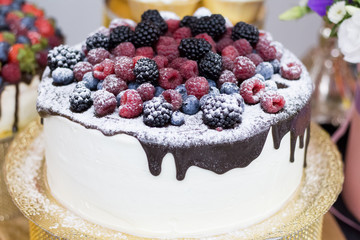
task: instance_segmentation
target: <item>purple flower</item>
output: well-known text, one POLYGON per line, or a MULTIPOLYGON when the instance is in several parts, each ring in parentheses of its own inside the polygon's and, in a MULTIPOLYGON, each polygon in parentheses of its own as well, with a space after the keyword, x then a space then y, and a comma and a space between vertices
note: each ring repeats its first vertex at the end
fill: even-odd
POLYGON ((309 0, 308 3, 309 8, 320 15, 322 17, 326 15, 327 7, 333 4, 334 0, 309 0))

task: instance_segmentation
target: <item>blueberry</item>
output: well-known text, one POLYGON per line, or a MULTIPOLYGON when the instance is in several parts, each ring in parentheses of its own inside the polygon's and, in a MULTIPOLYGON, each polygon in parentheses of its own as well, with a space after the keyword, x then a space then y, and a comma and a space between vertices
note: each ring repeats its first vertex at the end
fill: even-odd
POLYGON ((33 26, 34 28, 35 19, 36 18, 32 17, 26 16, 28 17, 24 17, 21 21, 21 24, 27 28, 28 29, 32 29, 33 26))
POLYGON ((217 85, 215 81, 210 79, 207 79, 209 86, 210 87, 216 87, 217 85))
POLYGON ((8 53, 10 46, 10 44, 6 42, 0 42, 0 61, 4 63, 5 62, 7 62, 8 58, 8 53))
POLYGON ((126 91, 121 91, 116 97, 117 102, 117 106, 120 106, 121 98, 125 92, 126 91))
POLYGON ((57 85, 66 85, 72 82, 73 82, 74 78, 74 74, 72 70, 67 68, 56 68, 52 73, 53 83, 57 85))
POLYGON ((209 94, 205 94, 207 95, 202 96, 199 103, 201 107, 204 105, 208 98, 212 97, 214 95, 209 94))
POLYGON ((163 87, 157 86, 155 88, 155 97, 157 97, 161 95, 165 90, 166 89, 161 88, 163 87))
POLYGON ((274 73, 274 69, 271 63, 267 62, 261 62, 256 68, 256 73, 258 73, 262 75, 265 79, 266 80, 270 79, 274 73))
POLYGON ((211 86, 209 90, 209 95, 219 95, 220 93, 219 89, 217 87, 211 86))
POLYGON ((12 9, 11 5, 4 5, 6 6, 1 6, 0 9, 0 15, 6 16, 5 15, 9 12, 12 10, 12 9))
POLYGON ((255 78, 261 80, 263 82, 265 82, 265 77, 264 79, 263 75, 259 74, 257 74, 251 78, 255 78))
POLYGON ((7 24, 4 16, 2 15, 0 15, 0 29, 1 31, 8 30, 9 28, 7 24))
POLYGON ((17 37, 19 38, 16 39, 16 43, 29 44, 31 44, 30 39, 25 36, 21 35, 17 37))
POLYGON ((3 84, 3 79, 4 78, 0 77, 0 88, 3 84))
POLYGON ((200 104, 199 100, 194 96, 193 95, 189 95, 183 102, 182 107, 182 112, 188 115, 192 115, 196 114, 199 110, 200 104))
POLYGON ((186 99, 188 95, 187 96, 187 91, 185 85, 186 84, 182 84, 178 86, 174 89, 177 91, 181 94, 183 100, 184 100, 186 99))
POLYGON ((101 90, 103 87, 103 81, 99 81, 99 83, 97 85, 97 90, 101 90))
POLYGON ((87 72, 83 77, 82 82, 84 82, 86 87, 90 89, 91 90, 97 90, 97 86, 99 82, 99 80, 94 77, 92 73, 93 72, 87 72))
POLYGON ((130 82, 128 85, 128 89, 133 89, 135 90, 141 85, 135 82, 130 82))
POLYGON ((273 67, 274 71, 274 75, 275 74, 280 72, 280 61, 276 59, 270 62, 273 67))
POLYGON ((184 124, 185 120, 185 116, 182 112, 178 111, 177 111, 173 112, 173 113, 171 117, 171 124, 176 126, 180 126, 184 124))
POLYGON ((235 93, 239 93, 239 87, 234 83, 228 82, 226 82, 222 84, 220 91, 220 93, 224 94, 228 94, 229 95, 235 93))
POLYGON ((13 2, 11 5, 12 10, 17 10, 17 11, 21 10, 21 6, 22 4, 18 2, 13 2))

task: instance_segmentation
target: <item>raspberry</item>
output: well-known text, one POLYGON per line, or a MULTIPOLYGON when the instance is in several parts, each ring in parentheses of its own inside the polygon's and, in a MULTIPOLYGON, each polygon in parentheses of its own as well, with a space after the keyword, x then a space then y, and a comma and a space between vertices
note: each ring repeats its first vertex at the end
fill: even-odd
POLYGON ((100 117, 113 113, 116 107, 117 107, 117 103, 115 95, 107 91, 103 90, 97 90, 93 95, 93 103, 95 111, 95 114, 100 117))
POLYGON ((88 72, 92 72, 93 68, 93 67, 90 63, 86 62, 80 62, 75 65, 73 70, 75 78, 77 81, 81 81, 82 80, 84 75, 88 72))
POLYGON ((152 84, 148 83, 143 83, 136 89, 140 95, 143 102, 151 100, 155 95, 155 88, 152 84))
POLYGON ((263 108, 265 112, 270 113, 275 113, 279 112, 283 108, 285 104, 285 100, 284 97, 277 92, 273 91, 268 91, 263 94, 262 95, 260 101, 261 107, 263 108))
POLYGON ((237 57, 234 63, 234 69, 233 71, 235 75, 238 80, 244 80, 249 78, 255 75, 256 71, 256 67, 254 63, 248 58, 247 57, 239 56, 241 57, 237 57))
POLYGON ((158 67, 158 69, 164 68, 167 67, 169 61, 168 60, 165 56, 159 55, 155 56, 153 59, 156 63, 158 67))
POLYGON ((175 111, 179 110, 181 108, 182 104, 182 98, 181 94, 177 91, 172 89, 170 89, 163 92, 162 95, 166 101, 172 105, 172 110, 175 111))
POLYGON ((190 28, 186 27, 182 27, 178 29, 173 33, 173 38, 176 40, 181 40, 186 38, 190 38, 192 36, 190 28))
POLYGON ((295 62, 290 62, 292 63, 286 63, 281 65, 281 67, 280 72, 282 77, 289 80, 296 80, 300 78, 301 76, 302 70, 301 65, 295 62))
POLYGON ((35 21, 35 26, 40 34, 44 37, 47 38, 54 35, 55 34, 55 30, 52 24, 47 19, 40 17, 42 18, 37 18, 35 21))
POLYGON ((174 89, 183 82, 183 80, 179 72, 179 71, 176 70, 171 68, 164 68, 159 70, 160 75, 159 73, 159 84, 162 88, 167 89, 174 89))
POLYGON ((134 66, 133 60, 131 58, 124 56, 120 57, 119 57, 115 64, 114 69, 116 76, 122 79, 127 82, 130 82, 135 80, 135 76, 133 72, 134 66))
POLYGON ((91 97, 91 91, 82 84, 78 83, 75 87, 73 91, 70 95, 69 97, 70 105, 70 110, 74 112, 78 112, 79 113, 84 111, 90 108, 93 103, 93 101, 91 97))
MULTIPOLYGON (((28 39, 29 38, 32 45, 39 44, 41 40, 41 36, 42 37, 38 32, 33 31, 29 31, 27 34, 28 39)), ((60 45, 61 43, 60 44, 56 44, 56 46, 60 45)))
POLYGON ((212 46, 206 40, 202 39, 190 38, 186 38, 188 39, 182 39, 179 48, 180 56, 185 57, 191 60, 200 60, 205 54, 211 50, 212 46))
POLYGON ((191 60, 187 60, 182 64, 181 65, 179 70, 182 77, 186 80, 192 77, 195 77, 199 75, 198 66, 196 61, 191 60))
POLYGON ((222 52, 223 49, 228 46, 233 44, 234 41, 229 37, 224 37, 218 41, 216 45, 216 48, 217 52, 222 52))
POLYGON ((187 92, 188 95, 193 95, 198 99, 199 99, 206 94, 208 94, 209 90, 209 85, 207 80, 203 77, 192 77, 185 82, 185 85, 187 92))
POLYGON ((240 56, 245 56, 252 53, 253 49, 249 42, 245 39, 240 39, 236 41, 235 41, 233 45, 237 50, 240 56))
POLYGON ((180 67, 188 60, 185 58, 178 57, 180 58, 177 58, 172 61, 171 62, 169 65, 169 67, 173 68, 177 70, 180 70, 180 67))
POLYGON ((226 57, 222 57, 222 60, 223 70, 228 70, 233 71, 234 67, 234 60, 233 62, 230 58, 226 57))
POLYGON ((94 77, 100 80, 104 80, 107 76, 114 73, 114 61, 113 61, 109 59, 105 59, 105 60, 98 64, 94 66, 93 71, 93 73, 94 77))
POLYGON ((166 22, 168 26, 168 32, 172 33, 171 34, 175 32, 179 27, 180 23, 180 21, 175 19, 168 19, 166 22))
POLYGON ((153 58, 154 56, 154 52, 152 48, 153 47, 141 47, 136 49, 135 56, 143 56, 149 58, 153 58))
POLYGON ((144 105, 144 109, 143 122, 147 125, 153 127, 162 127, 169 123, 171 119, 172 109, 172 105, 166 102, 163 98, 159 97, 156 97, 151 100, 146 102, 144 105))
POLYGON ((129 89, 124 92, 124 93, 121 98, 121 100, 119 110, 119 115, 124 118, 134 118, 138 116, 142 113, 143 107, 143 102, 140 95, 136 90, 129 89))
POLYGON ((120 78, 118 78, 115 74, 111 74, 106 77, 103 82, 103 89, 109 92, 114 94, 114 97, 122 91, 127 89, 127 85, 125 81, 120 78))
POLYGON ((212 51, 215 52, 216 52, 216 44, 212 37, 206 33, 202 33, 195 36, 195 38, 199 39, 203 39, 207 41, 207 42, 211 44, 212 48, 212 51))
POLYGON ((249 41, 249 43, 254 45, 255 44, 258 42, 259 38, 259 33, 258 29, 254 26, 246 23, 244 22, 239 22, 233 27, 232 34, 232 39, 235 41, 243 38, 249 41))
POLYGON ((233 61, 235 61, 235 60, 239 55, 239 53, 235 47, 231 45, 230 45, 226 47, 222 50, 221 54, 223 58, 224 57, 227 57, 233 61))
POLYGON ((261 57, 264 61, 271 61, 275 59, 276 59, 276 49, 273 45, 272 47, 269 42, 265 41, 259 41, 257 45, 256 46, 256 50, 257 52, 261 57))
POLYGON ((176 44, 176 42, 174 38, 166 36, 161 36, 158 41, 156 46, 163 45, 167 46, 171 45, 176 44))
POLYGON ((252 53, 245 56, 248 58, 257 66, 261 63, 265 61, 260 57, 261 56, 255 53, 252 53))
POLYGON ((15 63, 8 63, 3 66, 1 70, 1 75, 5 81, 11 84, 15 84, 20 82, 21 78, 21 71, 19 65, 15 63))
POLYGON ((41 67, 45 68, 47 64, 47 58, 48 52, 47 50, 44 50, 37 52, 35 56, 37 62, 41 67))
POLYGON ((141 84, 142 83, 149 82, 155 85, 159 77, 159 71, 155 61, 151 59, 146 58, 142 58, 137 61, 134 68, 135 79, 137 83, 141 84))
POLYGON ((250 78, 252 79, 245 80, 240 86, 240 94, 243 98, 246 103, 249 104, 255 104, 259 102, 260 100, 261 95, 265 88, 265 84, 260 80, 257 78, 250 78))
POLYGON ((199 71, 200 75, 210 79, 218 79, 222 70, 222 59, 220 55, 216 53, 212 52, 208 52, 201 60, 199 64, 199 71))
POLYGON ((178 58, 180 54, 179 53, 178 46, 177 44, 174 44, 170 45, 158 45, 157 47, 157 51, 158 55, 166 56, 165 57, 169 60, 167 61, 172 61, 177 58, 178 58))
POLYGON ((238 83, 238 82, 233 72, 228 70, 224 70, 221 74, 218 80, 217 84, 220 89, 222 85, 226 82, 233 83, 237 85, 238 83))
POLYGON ((121 43, 116 47, 113 49, 111 53, 116 56, 124 56, 131 57, 131 58, 135 56, 135 49, 134 45, 130 42, 124 42, 122 43, 121 43))
POLYGON ((103 48, 95 48, 97 49, 93 49, 88 52, 87 57, 88 62, 92 64, 92 65, 96 65, 96 64, 100 63, 106 59, 110 57, 110 53, 106 50, 103 48))

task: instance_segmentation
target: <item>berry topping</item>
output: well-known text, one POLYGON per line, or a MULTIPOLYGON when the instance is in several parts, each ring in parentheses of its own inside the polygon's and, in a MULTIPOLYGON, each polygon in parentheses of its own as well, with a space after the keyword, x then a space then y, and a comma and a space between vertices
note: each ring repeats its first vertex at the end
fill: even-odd
POLYGON ((212 47, 210 43, 203 39, 190 38, 181 40, 179 48, 180 56, 185 57, 191 60, 200 60, 206 53, 210 51, 212 47))
POLYGON ((186 80, 192 77, 195 77, 199 75, 198 66, 196 61, 191 60, 187 60, 181 65, 179 70, 182 77, 186 80))
POLYGON ((157 83, 157 81, 159 77, 159 71, 155 61, 147 58, 142 58, 137 61, 134 68, 134 72, 136 80, 136 82, 140 84, 142 83, 149 82, 153 84, 157 83))
POLYGON ((220 91, 221 94, 225 94, 230 95, 236 93, 238 94, 239 92, 239 87, 234 83, 228 82, 226 82, 221 86, 220 91))
POLYGON ((173 33, 173 35, 174 39, 179 40, 185 39, 186 38, 190 38, 192 36, 191 29, 187 27, 182 27, 178 29, 173 33))
POLYGON ((93 96, 94 99, 93 106, 94 104, 95 114, 100 117, 113 113, 115 109, 117 106, 117 101, 115 96, 111 93, 104 90, 98 90, 100 91, 96 91, 93 96))
POLYGON ((193 24, 190 27, 194 36, 195 35, 202 33, 206 33, 212 37, 214 39, 218 39, 226 32, 226 28, 225 24, 226 22, 223 16, 219 14, 213 14, 210 16, 205 16, 200 18, 193 24))
POLYGON ((179 72, 179 71, 176 70, 171 68, 164 68, 159 70, 159 84, 162 88, 167 89, 174 89, 183 82, 183 80, 179 72))
POLYGON ((207 80, 203 77, 192 77, 186 81, 185 85, 187 92, 188 95, 193 95, 198 99, 200 99, 203 95, 208 94, 209 90, 209 85, 207 80))
POLYGON ((144 21, 149 21, 153 23, 158 26, 158 27, 161 31, 162 34, 166 33, 168 29, 168 26, 165 21, 161 16, 158 10, 146 10, 141 16, 141 20, 144 21))
POLYGON ((211 36, 206 33, 202 33, 195 36, 195 38, 199 39, 203 39, 207 41, 207 42, 211 44, 212 48, 211 50, 214 52, 216 52, 216 43, 211 36))
POLYGON ((256 50, 257 52, 261 57, 264 61, 271 61, 275 59, 276 59, 276 49, 273 45, 272 47, 269 42, 265 41, 262 40, 261 42, 260 40, 256 46, 256 50))
POLYGON ((292 63, 288 63, 281 65, 281 67, 280 72, 282 77, 287 79, 290 80, 296 80, 300 78, 302 71, 301 65, 295 62, 290 62, 292 63))
POLYGON ((57 85, 65 85, 69 84, 74 81, 74 74, 72 70, 67 68, 56 68, 52 73, 53 83, 57 85))
POLYGON ((127 85, 125 81, 118 77, 114 74, 111 74, 106 77, 103 82, 103 89, 111 93, 115 96, 121 92, 122 91, 127 89, 127 85))
POLYGON ((223 70, 228 70, 233 71, 234 67, 234 60, 233 62, 230 58, 226 57, 222 57, 222 60, 223 70))
POLYGON ((182 112, 178 111, 175 111, 171 116, 171 124, 175 126, 180 126, 184 124, 185 122, 185 116, 182 112))
POLYGON ((171 62, 169 66, 169 67, 173 68, 177 70, 180 70, 181 66, 187 61, 189 61, 185 58, 177 58, 172 61, 171 62))
POLYGON ((48 58, 48 65, 51 70, 52 71, 56 69, 57 67, 68 68, 73 69, 74 66, 83 59, 83 55, 77 50, 73 49, 70 47, 66 45, 61 45, 49 51, 48 58))
POLYGON ((258 29, 254 26, 246 23, 244 22, 238 22, 233 28, 231 38, 235 41, 241 39, 246 39, 249 43, 254 45, 258 42, 259 38, 259 33, 258 29))
POLYGON ((87 57, 88 62, 92 64, 92 65, 96 65, 96 64, 100 63, 106 59, 110 57, 110 53, 106 50, 103 48, 95 48, 97 49, 92 49, 88 52, 87 57))
POLYGON ((190 95, 186 97, 187 98, 183 100, 183 102, 181 110, 184 113, 188 115, 193 115, 200 111, 200 103, 198 99, 194 95, 190 95))
POLYGON ((77 112, 79 113, 84 111, 90 108, 93 103, 93 101, 91 97, 91 91, 87 88, 81 83, 78 83, 75 87, 72 93, 70 94, 69 98, 70 104, 70 108, 73 112, 77 112))
POLYGON ((232 128, 236 125, 242 123, 242 116, 243 110, 242 104, 239 103, 239 99, 233 95, 229 95, 221 94, 222 95, 211 96, 207 98, 205 102, 202 106, 203 116, 203 122, 211 128, 221 128, 223 129, 232 128))
POLYGON ((124 56, 123 57, 119 57, 116 62, 114 68, 116 76, 117 76, 127 82, 130 82, 135 80, 134 69, 134 63, 132 59, 128 57, 124 56))
POLYGON ((159 55, 155 56, 153 59, 156 63, 158 67, 158 69, 164 68, 167 67, 169 61, 168 60, 165 56, 159 55))
MULTIPOLYGON (((83 84, 84 82, 85 87, 89 88, 91 90, 96 90, 98 89, 99 80, 94 77, 92 73, 93 72, 89 72, 85 73, 82 79, 83 84)), ((100 89, 102 89, 103 83, 104 82, 101 82, 101 86, 99 86, 100 89)))
POLYGON ((230 45, 226 47, 222 50, 221 55, 223 56, 221 57, 226 57, 232 60, 232 61, 236 61, 234 60, 240 55, 236 48, 234 46, 230 45))
POLYGON ((238 80, 244 80, 249 78, 255 75, 256 71, 256 67, 254 63, 248 58, 243 56, 239 56, 241 57, 237 57, 234 63, 234 67, 233 71, 235 75, 238 80))
POLYGON ((132 42, 135 34, 134 33, 129 26, 119 26, 112 29, 111 28, 109 39, 109 45, 111 49, 115 48, 117 46, 121 43, 126 42, 132 42))
POLYGON ((243 98, 246 103, 249 104, 255 104, 259 102, 262 93, 265 88, 265 84, 260 80, 257 78, 250 78, 252 79, 245 80, 240 86, 240 94, 243 98))
POLYGON ((153 97, 154 99, 156 89, 155 88, 152 84, 148 83, 143 83, 136 89, 139 93, 143 102, 151 100, 153 97))
POLYGON ((103 34, 98 32, 90 36, 86 39, 86 47, 89 52, 92 49, 99 48, 103 48, 107 50, 109 49, 109 37, 103 34))
POLYGON ((137 91, 132 89, 127 89, 124 93, 121 98, 121 100, 119 110, 119 115, 124 118, 133 118, 137 117, 142 113, 143 107, 143 102, 140 95, 137 91))
POLYGON ((100 80, 104 80, 107 76, 114 73, 114 61, 113 61, 109 59, 105 59, 105 60, 98 64, 94 66, 93 71, 93 73, 94 77, 100 80))
POLYGON ((160 36, 161 32, 157 25, 149 21, 142 21, 136 26, 135 31, 134 43, 136 47, 147 46, 151 46, 155 44, 158 40, 160 36))
POLYGON ((80 81, 82 80, 84 75, 88 72, 92 72, 93 68, 93 66, 88 62, 79 62, 74 66, 73 70, 75 79, 78 81, 80 81))
POLYGON ((187 96, 187 91, 185 85, 186 84, 182 84, 178 86, 174 89, 177 91, 181 94, 183 101, 188 95, 187 96))
POLYGON ((234 41, 229 37, 224 37, 216 43, 216 48, 217 52, 222 52, 223 49, 228 46, 233 44, 234 41))
POLYGON ((135 49, 134 45, 130 42, 124 42, 122 43, 121 43, 116 47, 112 50, 112 54, 116 56, 124 56, 131 57, 131 58, 135 56, 135 49))
POLYGON ((173 19, 170 19, 166 20, 166 21, 168 28, 168 32, 172 34, 173 33, 179 28, 180 22, 179 20, 173 19))
POLYGON ((163 44, 157 45, 157 48, 156 48, 158 55, 165 56, 170 62, 179 57, 179 55, 178 44, 176 43, 168 45, 163 44))
POLYGON ((199 71, 200 75, 205 77, 206 78, 214 79, 218 79, 221 73, 222 69, 222 59, 220 55, 216 53, 212 52, 208 52, 201 60, 199 64, 199 71))
POLYGON ((238 82, 233 72, 232 72, 228 70, 224 70, 221 74, 218 80, 217 84, 220 89, 222 85, 223 84, 227 82, 233 83, 237 85, 238 82))
POLYGON ((255 53, 252 53, 245 56, 248 58, 257 66, 261 63, 265 61, 260 57, 261 56, 255 53))
POLYGON ((264 80, 269 80, 272 76, 274 73, 274 69, 271 63, 267 62, 262 62, 264 63, 260 63, 256 68, 256 73, 260 74, 266 79, 264 80))
POLYGON ((274 60, 270 62, 273 67, 274 71, 275 74, 280 72, 280 61, 277 59, 274 60))
POLYGON ((34 24, 40 34, 44 37, 50 37, 54 35, 55 31, 54 27, 53 26, 48 19, 42 18, 37 18, 34 24))
POLYGON ((261 106, 264 110, 265 112, 270 113, 276 113, 283 109, 284 105, 285 105, 285 101, 284 97, 275 91, 267 91, 263 94, 262 95, 260 101, 261 106))
POLYGON ((187 27, 191 28, 193 25, 194 24, 196 23, 197 19, 197 17, 193 16, 186 16, 180 21, 180 25, 178 26, 183 27, 187 27))
POLYGON ((153 58, 154 56, 154 52, 152 48, 153 47, 139 47, 141 48, 137 48, 135 52, 135 56, 143 56, 149 58, 153 58))
POLYGON ((172 105, 165 101, 162 97, 156 97, 149 101, 148 101, 144 104, 144 108, 143 121, 146 125, 153 127, 162 127, 170 123, 172 112, 172 105))
POLYGON ((252 53, 253 49, 249 42, 245 39, 238 39, 240 40, 236 40, 233 45, 237 50, 240 56, 245 56, 252 53))
POLYGON ((3 66, 1 70, 1 75, 5 81, 11 84, 15 84, 21 81, 21 71, 19 65, 15 63, 8 63, 3 66))
POLYGON ((175 111, 179 110, 181 108, 183 100, 181 95, 178 91, 170 89, 163 92, 162 95, 166 101, 172 105, 172 110, 175 111))

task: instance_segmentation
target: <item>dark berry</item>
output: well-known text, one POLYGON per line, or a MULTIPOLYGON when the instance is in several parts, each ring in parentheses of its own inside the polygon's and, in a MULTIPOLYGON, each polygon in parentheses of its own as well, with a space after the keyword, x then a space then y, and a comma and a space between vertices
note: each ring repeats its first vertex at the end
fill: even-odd
POLYGON ((141 20, 144 21, 149 21, 153 23, 158 26, 161 31, 162 34, 166 33, 168 29, 168 26, 165 21, 161 16, 158 10, 146 10, 141 16, 141 20))
POLYGON ((220 55, 216 53, 212 52, 208 52, 200 61, 199 66, 199 73, 200 75, 205 77, 206 78, 214 79, 218 79, 221 73, 222 69, 222 59, 220 55))
POLYGON ((56 68, 52 73, 53 83, 57 85, 65 85, 69 84, 74 81, 74 74, 72 70, 67 68, 56 68))
MULTIPOLYGON (((82 79, 82 81, 85 85, 85 87, 89 88, 91 90, 97 90, 98 88, 99 80, 94 77, 92 73, 93 72, 89 72, 85 73, 82 79)), ((102 90, 102 86, 101 84, 101 88, 102 90)), ((102 83, 103 85, 103 82, 102 83)))
POLYGON ((145 101, 143 112, 143 122, 147 125, 151 127, 162 127, 170 123, 172 112, 172 105, 164 100, 162 97, 156 97, 151 100, 146 102, 145 101))
POLYGON ((261 106, 264 110, 265 112, 270 113, 275 113, 279 112, 283 108, 285 104, 285 100, 284 97, 277 92, 275 91, 267 91, 263 94, 262 95, 260 101, 261 106))
POLYGON ((115 96, 122 91, 126 90, 127 89, 127 85, 125 81, 118 77, 114 74, 111 74, 106 77, 103 82, 103 89, 111 93, 115 96))
POLYGON ((134 71, 136 82, 140 84, 142 83, 149 82, 153 84, 156 84, 159 78, 159 71, 157 65, 155 61, 147 58, 142 58, 137 61, 134 68, 134 71))
POLYGON ((117 105, 116 97, 111 93, 105 90, 98 90, 100 91, 96 91, 93 96, 93 103, 95 111, 95 114, 100 117, 113 113, 117 105))
POLYGON ((117 105, 119 107, 121 102, 121 98, 125 92, 126 91, 124 91, 120 92, 116 97, 117 105))
POLYGON ((136 89, 139 93, 143 102, 151 100, 155 95, 155 88, 152 84, 148 83, 143 83, 136 89))
POLYGON ((166 90, 162 88, 163 87, 157 86, 155 88, 155 97, 158 97, 166 90))
POLYGON ((265 86, 264 82, 263 82, 257 78, 250 78, 252 79, 245 80, 240 86, 240 94, 243 98, 246 103, 249 104, 255 104, 259 102, 260 100, 261 95, 263 92, 265 88, 265 86))
POLYGON ((103 87, 103 81, 99 81, 97 85, 97 90, 101 90, 103 87))
POLYGON ((84 75, 88 72, 92 72, 93 68, 93 66, 88 62, 80 62, 76 64, 73 69, 75 79, 78 81, 80 81, 82 80, 84 75))
POLYGON ((210 43, 203 39, 190 38, 186 39, 182 39, 180 43, 179 48, 180 56, 185 57, 191 60, 199 60, 204 57, 203 56, 210 51, 212 47, 210 43))
POLYGON ((90 36, 86 39, 86 47, 88 51, 92 50, 90 49, 103 48, 107 50, 109 49, 109 37, 103 34, 98 32, 90 36))
POLYGON ((161 34, 161 32, 157 25, 149 21, 142 21, 136 26, 135 31, 135 35, 133 43, 138 47, 147 46, 151 46, 155 44, 158 40, 161 34))
POLYGON ((120 57, 119 57, 116 62, 114 68, 115 74, 122 79, 127 82, 130 82, 135 80, 134 69, 134 63, 132 59, 128 57, 124 56, 120 57))
POLYGON ((256 67, 254 63, 248 58, 243 56, 238 56, 240 57, 237 57, 234 63, 234 67, 233 71, 235 75, 238 80, 244 80, 249 78, 255 75, 256 71, 256 67))
POLYGON ((207 79, 210 89, 212 87, 217 87, 217 85, 215 81, 210 79, 207 79))
POLYGON ((185 116, 182 112, 178 111, 176 111, 172 113, 171 118, 171 124, 175 126, 180 126, 184 124, 185 122, 185 116))
POLYGON ((200 103, 198 99, 198 98, 193 95, 189 95, 183 102, 181 110, 184 113, 188 115, 193 115, 197 113, 200 109, 200 103))
POLYGON ((207 80, 203 77, 194 77, 189 79, 185 82, 185 85, 187 92, 188 95, 193 95, 199 99, 204 95, 209 93, 209 85, 207 80))
POLYGON ((270 62, 273 67, 274 71, 274 74, 276 74, 280 72, 280 61, 277 59, 274 60, 270 62))
POLYGON ((281 65, 281 67, 280 72, 282 77, 289 80, 296 80, 300 78, 301 76, 302 70, 301 65, 295 62, 290 62, 292 63, 286 63, 281 65))
POLYGON ((172 89, 170 89, 163 92, 162 95, 166 101, 172 105, 172 110, 175 111, 179 110, 181 108, 182 104, 182 98, 181 94, 177 91, 172 89))
POLYGON ((187 91, 185 85, 186 84, 182 84, 178 86, 174 89, 177 91, 181 94, 183 101, 188 95, 187 96, 187 91))
POLYGON ((113 61, 109 59, 105 59, 105 60, 98 64, 94 66, 93 71, 93 73, 94 77, 100 80, 104 80, 108 75, 113 74, 114 74, 114 65, 115 65, 114 61, 113 61))
POLYGON ((110 30, 109 43, 110 49, 112 49, 116 47, 121 43, 126 42, 132 42, 135 34, 133 30, 128 26, 119 26, 110 30))
POLYGON ((246 39, 249 43, 254 45, 258 42, 259 38, 259 33, 258 29, 254 26, 246 23, 244 22, 238 22, 233 28, 231 38, 235 41, 242 38, 246 39))
POLYGON ((121 98, 121 100, 119 110, 119 115, 124 118, 134 118, 138 116, 142 113, 143 107, 143 102, 140 95, 136 90, 129 89, 124 92, 124 93, 121 98))
POLYGON ((10 48, 10 44, 6 42, 0 42, 0 60, 2 63, 6 63, 8 59, 8 52, 10 48))
POLYGON ((217 87, 211 86, 209 90, 209 93, 207 94, 212 95, 219 95, 220 93, 220 91, 217 87))
POLYGON ((179 71, 176 70, 171 68, 164 68, 159 70, 159 79, 158 81, 160 86, 165 89, 175 89, 178 85, 182 84, 183 80, 179 72, 179 71))
POLYGON ((56 69, 57 67, 68 68, 73 69, 74 66, 83 59, 83 55, 79 51, 69 47, 69 46, 65 45, 61 45, 49 51, 48 58, 48 65, 51 70, 52 71, 56 69))
POLYGON ((235 93, 239 93, 239 87, 235 84, 230 82, 226 82, 223 84, 222 85, 220 89, 220 93, 223 94, 225 94, 230 95, 235 93))
POLYGON ((88 88, 84 87, 83 83, 79 82, 75 87, 73 91, 69 96, 70 106, 71 111, 76 112, 82 112, 88 109, 92 106, 93 102, 92 98, 91 97, 91 92, 88 88))
POLYGON ((88 52, 87 57, 87 61, 93 65, 100 63, 106 59, 110 57, 110 53, 106 50, 103 48, 95 48, 97 49, 92 49, 88 52))
POLYGON ((132 82, 128 83, 128 89, 132 89, 136 90, 140 85, 140 84, 135 82, 132 82))
POLYGON ((183 27, 187 27, 192 28, 193 24, 196 23, 197 19, 197 17, 193 16, 186 16, 180 21, 180 25, 178 26, 183 27))
POLYGON ((274 70, 272 64, 268 62, 264 62, 260 64, 256 67, 256 73, 260 74, 267 80, 271 79, 272 75, 274 74, 274 70))
POLYGON ((193 24, 192 24, 191 28, 193 35, 196 35, 202 33, 206 33, 212 37, 214 39, 218 39, 226 32, 226 28, 225 24, 226 22, 223 16, 219 14, 213 14, 210 16, 204 16, 200 18, 193 24))
POLYGON ((211 44, 212 48, 211 50, 214 52, 216 52, 216 43, 211 36, 206 33, 202 33, 195 36, 195 38, 199 39, 203 39, 207 41, 207 42, 211 44))

